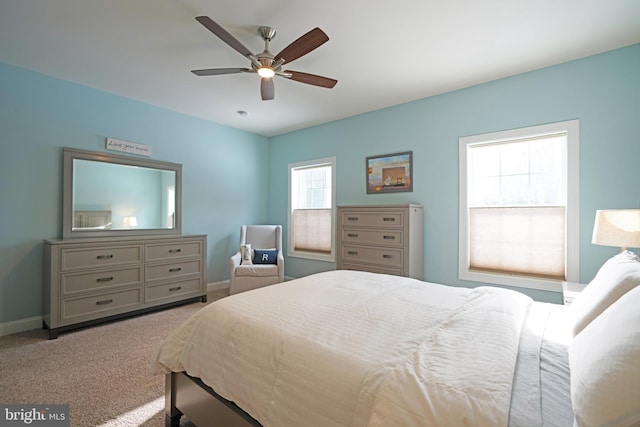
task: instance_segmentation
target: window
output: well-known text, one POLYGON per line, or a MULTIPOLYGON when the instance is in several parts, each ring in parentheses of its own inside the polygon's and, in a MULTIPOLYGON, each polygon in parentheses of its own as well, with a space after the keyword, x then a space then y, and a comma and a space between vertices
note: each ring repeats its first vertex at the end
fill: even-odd
POLYGON ((171 185, 167 187, 167 204, 166 227, 168 228, 174 228, 175 222, 175 185, 171 185))
POLYGON ((460 239, 459 272, 460 279, 547 290, 559 290, 561 281, 578 281, 578 120, 487 134, 460 138, 460 239))
POLYGON ((335 208, 335 166, 337 160, 333 157, 324 159, 292 164, 289 165, 289 207, 288 230, 288 256, 335 262, 334 240, 335 208))

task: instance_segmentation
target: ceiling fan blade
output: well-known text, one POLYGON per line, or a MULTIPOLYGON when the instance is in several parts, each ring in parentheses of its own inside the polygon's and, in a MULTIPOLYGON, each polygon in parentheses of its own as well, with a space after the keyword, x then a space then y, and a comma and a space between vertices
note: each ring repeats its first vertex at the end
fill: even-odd
POLYGON ((262 100, 270 100, 274 99, 274 85, 273 78, 261 78, 261 94, 262 100))
POLYGON ((223 75, 228 74, 232 74, 244 72, 251 72, 252 70, 245 68, 219 68, 217 69, 212 69, 192 70, 191 72, 196 75, 200 76, 223 75))
POLYGON ((284 77, 290 78, 292 80, 312 85, 317 86, 328 88, 333 88, 337 84, 337 80, 317 75, 302 72, 287 70, 283 72, 291 75, 289 76, 285 75, 284 77))
POLYGON ((195 19, 208 29, 215 35, 234 49, 247 58, 251 59, 255 58, 255 55, 237 39, 222 27, 207 16, 199 16, 195 18, 195 19))
POLYGON ((303 56, 317 48, 329 40, 329 38, 321 29, 316 27, 293 42, 283 49, 280 53, 275 56, 275 61, 280 64, 289 63, 303 56))

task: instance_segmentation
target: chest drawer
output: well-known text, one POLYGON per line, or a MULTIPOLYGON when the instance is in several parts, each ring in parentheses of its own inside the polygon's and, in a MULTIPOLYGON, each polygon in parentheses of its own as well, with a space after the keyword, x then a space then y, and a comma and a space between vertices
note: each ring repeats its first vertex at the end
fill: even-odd
POLYGON ((142 284, 142 269, 139 267, 132 267, 132 268, 77 274, 63 274, 61 278, 62 294, 69 295, 80 292, 110 288, 119 286, 134 285, 142 284))
POLYGON ((395 229, 389 230, 355 229, 357 228, 343 228, 341 231, 341 240, 346 243, 352 243, 367 244, 389 246, 397 246, 401 247, 404 244, 403 239, 403 231, 395 229))
POLYGON ((146 261, 158 261, 176 259, 188 257, 200 256, 202 249, 199 242, 177 242, 175 243, 149 244, 145 245, 145 255, 146 261))
POLYGON ((193 274, 201 273, 201 265, 200 260, 194 260, 192 261, 187 261, 148 266, 146 269, 146 282, 152 281, 168 279, 193 274))
POLYGON ((373 212, 351 211, 345 210, 341 212, 341 224, 344 226, 379 227, 383 227, 387 228, 392 227, 403 227, 404 223, 404 212, 400 211, 395 212, 391 211, 387 212, 373 212))
POLYGON ((139 287, 133 289, 98 295, 89 296, 84 298, 64 299, 61 301, 60 322, 70 321, 87 320, 115 314, 130 310, 132 307, 142 305, 142 289, 139 287))
POLYGON ((173 299, 191 293, 198 293, 200 289, 200 279, 198 278, 176 282, 148 287, 145 291, 145 298, 147 302, 156 302, 156 301, 173 299))
POLYGON ((403 268, 403 249, 385 248, 380 248, 360 246, 350 245, 343 245, 341 249, 341 255, 344 262, 349 262, 366 263, 389 267, 394 267, 403 268))
POLYGON ((142 246, 118 246, 97 248, 65 249, 61 250, 61 268, 63 271, 77 269, 93 268, 103 266, 112 266, 136 263, 141 263, 142 259, 142 246))

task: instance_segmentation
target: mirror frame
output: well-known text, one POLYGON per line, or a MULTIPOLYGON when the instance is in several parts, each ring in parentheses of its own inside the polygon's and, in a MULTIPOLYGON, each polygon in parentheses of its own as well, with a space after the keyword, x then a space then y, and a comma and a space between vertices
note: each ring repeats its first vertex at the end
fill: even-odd
POLYGON ((182 207, 182 165, 180 164, 125 156, 70 148, 64 147, 63 155, 63 239, 126 236, 177 235, 181 235, 182 207), (175 208, 174 229, 119 229, 97 230, 73 230, 73 163, 74 159, 86 160, 124 165, 158 169, 175 172, 175 208))

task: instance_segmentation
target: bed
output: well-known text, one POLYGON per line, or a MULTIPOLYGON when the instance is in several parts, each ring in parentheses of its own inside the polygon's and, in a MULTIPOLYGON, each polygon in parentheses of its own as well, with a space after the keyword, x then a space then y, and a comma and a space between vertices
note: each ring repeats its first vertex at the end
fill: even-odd
MULTIPOLYGON (((182 414, 199 426, 368 426, 571 426, 580 421, 572 404, 571 344, 575 331, 571 330, 570 312, 565 306, 536 302, 521 293, 494 287, 464 288, 452 287, 394 276, 338 269, 224 298, 203 308, 168 336, 157 350, 152 367, 154 373, 166 375, 166 425, 178 426, 182 414)), ((640 414, 637 401, 631 404, 630 418, 640 414)))
POLYGON ((73 230, 97 230, 110 229, 112 228, 111 215, 111 210, 73 210, 73 230))

